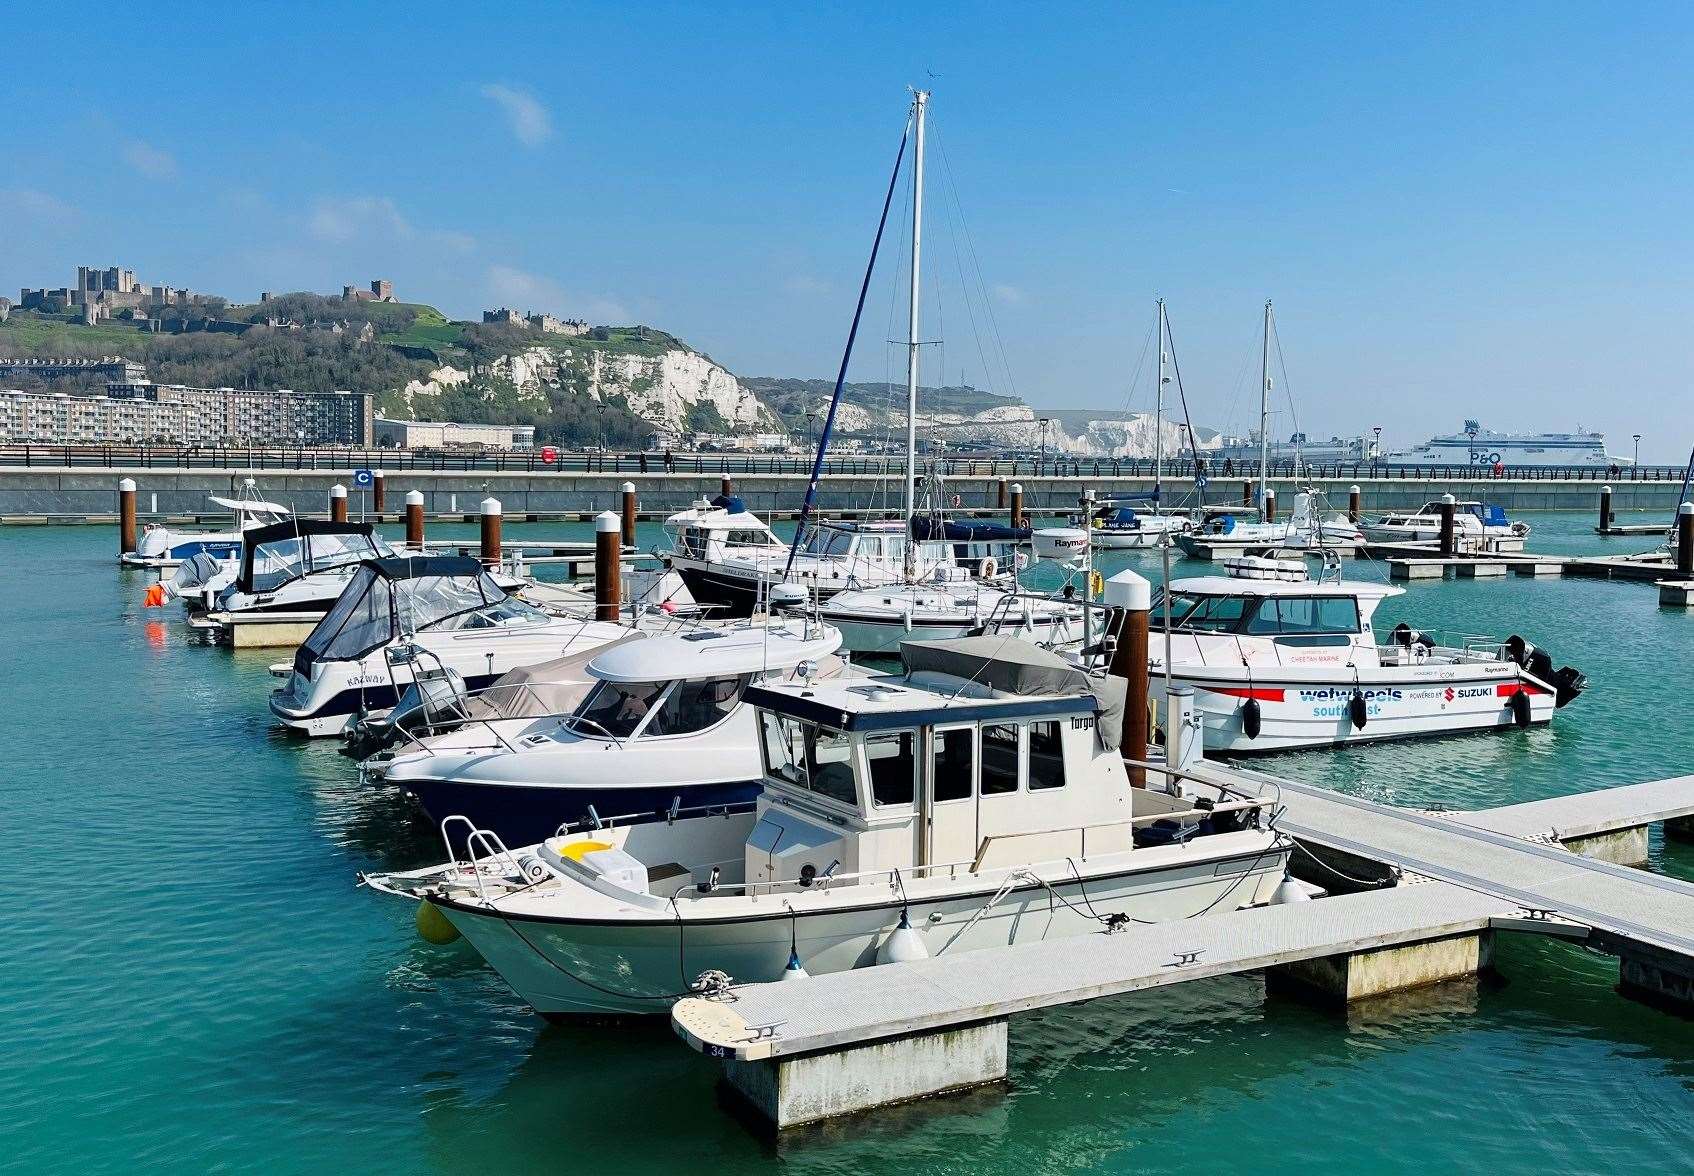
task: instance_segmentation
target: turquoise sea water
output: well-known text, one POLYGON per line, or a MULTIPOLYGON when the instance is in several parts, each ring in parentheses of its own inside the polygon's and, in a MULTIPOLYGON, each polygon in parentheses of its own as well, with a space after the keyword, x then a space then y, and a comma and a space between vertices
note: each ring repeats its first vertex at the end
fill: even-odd
MULTIPOLYGON (((411 907, 354 887, 356 871, 433 861, 433 839, 398 797, 365 789, 331 742, 304 743, 271 730, 264 704, 276 651, 233 652, 195 644, 174 613, 140 607, 147 576, 116 571, 107 527, 0 531, 0 697, 7 904, 0 923, 0 1169, 28 1172, 707 1172, 1224 1172, 1321 1170, 1549 1172, 1694 1168, 1694 1024, 1618 998, 1614 962, 1555 942, 1502 941, 1499 979, 1410 994, 1336 1015, 1264 995, 1258 978, 1230 978, 1015 1020, 1010 1081, 1002 1087, 903 1108, 770 1143, 756 1137, 717 1106, 713 1065, 676 1043, 664 1026, 555 1027, 536 1019, 464 946, 428 947, 413 934, 411 907)), ((1276 757, 1265 768, 1408 804, 1478 806, 1694 771, 1694 614, 1660 610, 1648 585, 1510 580, 1416 584, 1378 615, 1444 631, 1526 635, 1590 674, 1591 689, 1547 730, 1276 757)), ((1587 515, 1534 515, 1533 550, 1634 550, 1645 542, 1593 537, 1587 515)), ((1654 844, 1655 868, 1694 878, 1694 848, 1654 844)), ((509 537, 584 531, 538 523, 508 528, 509 537)), ((1125 558, 1151 575, 1156 557, 1125 558)))

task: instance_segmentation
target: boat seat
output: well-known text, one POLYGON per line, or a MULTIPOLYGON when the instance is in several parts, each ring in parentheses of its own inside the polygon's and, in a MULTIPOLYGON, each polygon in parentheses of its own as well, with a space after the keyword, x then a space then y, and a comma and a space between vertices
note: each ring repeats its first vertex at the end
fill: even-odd
POLYGON ((650 885, 670 880, 692 876, 692 871, 679 863, 671 862, 658 864, 648 868, 648 877, 650 885))

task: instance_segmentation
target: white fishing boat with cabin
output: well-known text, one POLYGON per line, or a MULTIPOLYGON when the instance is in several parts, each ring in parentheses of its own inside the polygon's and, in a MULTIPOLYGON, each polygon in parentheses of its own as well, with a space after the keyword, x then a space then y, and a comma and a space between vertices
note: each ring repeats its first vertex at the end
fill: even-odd
POLYGON ((470 833, 468 851, 435 868, 364 876, 373 889, 419 901, 419 930, 438 940, 461 934, 526 1002, 544 1015, 662 1013, 682 995, 744 983, 872 966, 880 962, 1111 931, 1272 901, 1293 843, 1271 827, 1265 800, 1220 794, 1203 805, 1180 793, 1133 786, 1117 746, 1123 681, 1085 674, 1047 651, 1005 637, 907 645, 908 675, 750 686, 745 700, 757 709, 764 760, 763 791, 753 807, 572 831, 511 850, 490 834, 470 833))

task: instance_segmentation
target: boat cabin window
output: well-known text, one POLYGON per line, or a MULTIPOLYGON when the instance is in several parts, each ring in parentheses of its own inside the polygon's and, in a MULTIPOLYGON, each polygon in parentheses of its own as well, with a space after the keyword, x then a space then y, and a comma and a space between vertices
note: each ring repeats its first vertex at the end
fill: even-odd
POLYGON ((757 529, 735 529, 727 532, 725 538, 726 546, 741 546, 762 547, 774 545, 772 536, 768 533, 757 529))
POLYGON ((935 803, 969 799, 974 790, 975 748, 974 729, 966 727, 935 731, 933 738, 932 784, 935 803))
POLYGON ((317 661, 355 660, 387 643, 393 636, 391 589, 389 581, 367 567, 359 572, 301 646, 302 657, 296 657, 296 665, 309 665, 317 661))
POLYGON ((847 806, 858 807, 852 763, 853 749, 851 737, 843 733, 762 710, 760 719, 767 774, 847 806))
POLYGON ((691 734, 711 727, 729 716, 739 702, 749 677, 742 676, 699 681, 684 681, 678 683, 643 733, 643 737, 691 734))
MULTIPOLYGON (((1170 598, 1170 614, 1173 627, 1208 632, 1235 632, 1250 603, 1246 596, 1195 596, 1175 591, 1170 598)), ((1152 616, 1163 617, 1162 602, 1154 605, 1152 616)))
POLYGON ((980 790, 983 796, 1012 793, 1018 791, 1020 728, 1015 724, 984 724, 981 729, 982 742, 980 790))
POLYGON ((1061 722, 1056 719, 1029 724, 1029 791, 1061 788, 1065 783, 1065 777, 1062 745, 1061 722))
POLYGON ((585 734, 607 734, 620 739, 630 736, 649 712, 658 702, 667 684, 663 682, 624 683, 601 681, 590 691, 574 714, 584 721, 583 726, 585 734))
POLYGON ((1249 634, 1256 635, 1356 633, 1361 630, 1355 598, 1338 596, 1279 596, 1262 598, 1245 631, 1249 634))
POLYGON ((853 533, 831 529, 819 529, 809 534, 803 549, 806 554, 817 556, 845 556, 849 552, 854 537, 853 533))
POLYGON ((878 806, 909 805, 913 802, 916 761, 914 750, 916 736, 914 732, 907 731, 865 736, 864 744, 873 801, 878 806))
POLYGON ((701 527, 687 526, 679 531, 674 542, 674 549, 683 556, 706 559, 707 551, 708 532, 701 527))

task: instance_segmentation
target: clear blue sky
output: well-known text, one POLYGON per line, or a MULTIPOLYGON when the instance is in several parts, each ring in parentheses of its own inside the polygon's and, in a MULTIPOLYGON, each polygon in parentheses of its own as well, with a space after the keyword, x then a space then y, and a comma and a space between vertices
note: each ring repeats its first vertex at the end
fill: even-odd
MULTIPOLYGON (((912 82, 934 88, 934 123, 976 253, 1007 361, 991 382, 1043 406, 1121 408, 1159 294, 1167 298, 1197 423, 1249 426, 1260 305, 1274 297, 1301 426, 1318 435, 1383 428, 1398 443, 1457 428, 1467 415, 1503 429, 1602 428, 1619 454, 1639 430, 1645 459, 1680 460, 1694 439, 1691 263, 1694 10, 1682 5, 1110 5, 640 6, 375 6, 255 5, 176 15, 134 6, 12 5, 5 19, 7 70, 0 148, 0 291, 73 282, 76 264, 124 264, 145 278, 251 300, 261 290, 333 290, 377 275, 459 317, 496 304, 664 326, 742 374, 832 376, 912 82)), ((937 152, 926 266, 935 279, 924 337, 946 337, 946 378, 986 385, 994 333, 970 328, 937 152)), ((872 301, 856 377, 880 380, 886 370, 892 265, 872 301)))

